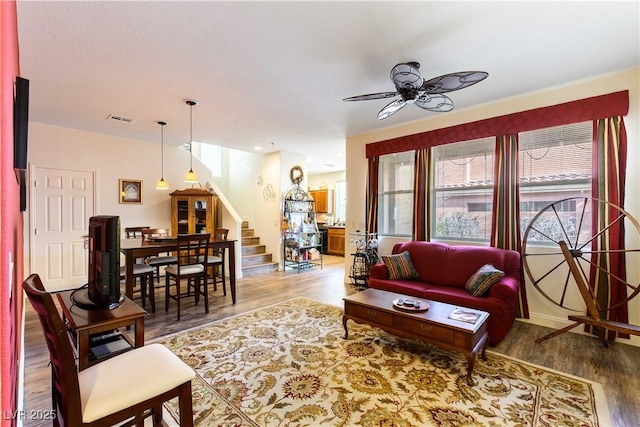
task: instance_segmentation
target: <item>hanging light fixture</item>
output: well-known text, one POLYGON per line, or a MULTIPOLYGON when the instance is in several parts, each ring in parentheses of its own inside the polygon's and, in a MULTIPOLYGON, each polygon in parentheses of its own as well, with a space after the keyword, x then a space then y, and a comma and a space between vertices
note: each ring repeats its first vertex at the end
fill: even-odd
POLYGON ((163 175, 164 152, 163 146, 164 142, 164 126, 168 123, 161 121, 156 122, 161 126, 161 177, 160 181, 156 184, 156 189, 161 190, 168 190, 169 188, 167 182, 164 180, 163 175))
POLYGON ((192 136, 192 109, 194 105, 197 105, 197 101, 191 100, 185 100, 186 104, 190 106, 190 138, 189 142, 190 164, 190 169, 185 176, 184 181, 188 183, 197 183, 198 179, 196 175, 193 171, 192 164, 193 157, 192 152, 193 137, 192 136))

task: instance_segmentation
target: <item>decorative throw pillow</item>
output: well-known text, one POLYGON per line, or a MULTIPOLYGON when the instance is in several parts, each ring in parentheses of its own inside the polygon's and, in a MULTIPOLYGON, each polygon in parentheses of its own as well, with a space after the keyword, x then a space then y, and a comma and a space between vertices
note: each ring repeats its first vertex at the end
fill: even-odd
POLYGON ((408 250, 396 255, 382 255, 381 257, 389 272, 389 277, 391 280, 402 279, 410 279, 417 278, 418 274, 413 265, 408 250))
POLYGON ((474 296, 481 296, 488 291, 490 287, 504 277, 504 272, 495 268, 493 265, 487 264, 479 268, 470 278, 464 287, 474 296))

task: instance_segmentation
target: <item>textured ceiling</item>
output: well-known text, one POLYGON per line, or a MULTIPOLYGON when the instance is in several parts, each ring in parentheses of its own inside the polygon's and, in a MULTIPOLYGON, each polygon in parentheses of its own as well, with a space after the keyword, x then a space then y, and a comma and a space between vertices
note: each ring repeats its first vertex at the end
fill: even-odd
POLYGON ((75 2, 18 1, 18 15, 21 75, 31 81, 31 121, 160 143, 157 120, 166 120, 165 143, 176 145, 189 141, 189 108, 183 101, 190 98, 200 102, 193 110, 193 140, 251 152, 259 145, 264 153, 283 151, 307 155, 309 172, 326 172, 345 169, 345 137, 436 115, 411 105, 381 122, 375 116, 390 100, 343 102, 343 97, 394 90, 388 74, 395 63, 413 61, 421 63, 421 73, 426 79, 455 71, 478 70, 489 72, 489 77, 477 85, 449 94, 458 110, 640 65, 640 2, 462 2, 458 1, 298 2, 167 2, 75 2), (133 119, 129 124, 106 119, 110 114, 133 119))

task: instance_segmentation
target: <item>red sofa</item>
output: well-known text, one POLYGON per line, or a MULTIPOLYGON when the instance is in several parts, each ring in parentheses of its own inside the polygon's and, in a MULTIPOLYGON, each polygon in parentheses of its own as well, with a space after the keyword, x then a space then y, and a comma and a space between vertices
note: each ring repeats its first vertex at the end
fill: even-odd
POLYGON ((391 254, 399 254, 408 250, 413 265, 418 274, 416 279, 406 279, 390 280, 387 268, 384 263, 378 263, 370 268, 369 287, 431 300, 482 310, 490 313, 487 325, 490 345, 495 346, 503 340, 515 320, 521 274, 521 258, 519 252, 491 247, 467 246, 452 246, 440 243, 421 241, 412 241, 395 244, 391 254), (496 268, 504 272, 505 276, 496 283, 482 296, 473 296, 465 287, 466 281, 484 264, 491 264, 496 268))

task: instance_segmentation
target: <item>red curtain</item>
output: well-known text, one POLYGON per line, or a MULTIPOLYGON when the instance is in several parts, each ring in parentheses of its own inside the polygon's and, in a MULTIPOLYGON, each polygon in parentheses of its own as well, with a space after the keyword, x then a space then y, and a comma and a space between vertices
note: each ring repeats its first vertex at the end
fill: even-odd
POLYGON ((367 209, 367 220, 366 227, 368 233, 377 233, 378 229, 378 186, 379 164, 379 157, 376 156, 368 159, 368 171, 366 207, 367 209))
POLYGON ((627 90, 613 93, 515 113, 458 125, 400 137, 388 140, 367 144, 366 149, 366 158, 436 146, 450 143, 470 140, 506 134, 514 134, 531 130, 616 116, 624 116, 628 114, 629 104, 629 94, 627 90))
MULTIPOLYGON (((490 245, 498 248, 521 251, 519 194, 518 134, 500 136, 496 138, 495 162, 494 171, 494 182, 492 218, 492 229, 490 239, 490 245)), ((520 288, 517 315, 522 318, 529 318, 524 272, 521 264, 520 281, 520 288)))
MULTIPOLYGON (((600 202, 592 211, 592 236, 599 236, 592 243, 594 253, 591 261, 589 285, 596 297, 602 319, 624 323, 628 323, 628 305, 624 303, 614 309, 606 310, 627 299, 626 287, 621 281, 626 281, 625 254, 614 251, 624 249, 625 237, 624 222, 614 220, 619 214, 619 210, 600 202), (595 253, 604 249, 607 253, 595 253), (612 273, 607 275, 602 270, 612 273)), ((613 117, 594 121, 592 189, 593 197, 620 207, 624 207, 627 147, 626 131, 622 117, 613 117)), ((609 330, 606 339, 613 340, 617 337, 628 338, 629 335, 609 330)), ((586 326, 586 330, 593 333, 593 327, 586 326)))
POLYGON ((430 185, 429 181, 430 149, 420 149, 415 151, 414 171, 414 179, 413 202, 414 206, 413 223, 413 240, 419 240, 426 241, 430 240, 430 230, 429 226, 430 222, 430 185))

